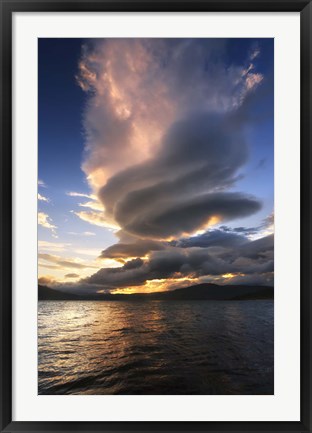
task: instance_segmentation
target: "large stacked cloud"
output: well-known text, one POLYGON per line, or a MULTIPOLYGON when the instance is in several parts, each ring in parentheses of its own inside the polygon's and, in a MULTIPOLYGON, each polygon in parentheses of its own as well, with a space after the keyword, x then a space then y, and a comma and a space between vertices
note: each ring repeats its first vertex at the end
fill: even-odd
POLYGON ((243 175, 244 166, 248 160, 249 144, 246 138, 246 107, 264 79, 254 65, 260 49, 250 51, 241 65, 225 64, 223 55, 227 49, 225 40, 159 39, 108 39, 95 41, 84 46, 77 79, 82 89, 89 94, 84 117, 86 152, 83 167, 90 185, 104 207, 103 221, 118 228, 119 242, 103 251, 100 257, 117 259, 124 263, 122 267, 102 269, 83 282, 107 289, 143 285, 147 280, 186 277, 198 278, 229 273, 265 275, 266 282, 273 270, 271 252, 273 240, 251 242, 243 233, 213 229, 215 225, 250 216, 261 209, 261 200, 237 189, 237 183, 243 175), (195 235, 205 232, 201 237, 195 235))

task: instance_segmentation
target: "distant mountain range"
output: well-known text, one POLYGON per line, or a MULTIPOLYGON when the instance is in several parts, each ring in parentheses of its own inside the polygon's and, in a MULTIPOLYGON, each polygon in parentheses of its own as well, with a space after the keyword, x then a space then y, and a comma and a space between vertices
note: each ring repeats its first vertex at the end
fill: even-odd
POLYGON ((38 285, 38 299, 41 300, 94 300, 110 301, 161 300, 251 300, 274 299, 274 288, 266 286, 229 285, 222 286, 209 283, 205 283, 171 291, 148 293, 120 294, 98 294, 80 295, 63 292, 59 290, 52 289, 46 286, 38 285))

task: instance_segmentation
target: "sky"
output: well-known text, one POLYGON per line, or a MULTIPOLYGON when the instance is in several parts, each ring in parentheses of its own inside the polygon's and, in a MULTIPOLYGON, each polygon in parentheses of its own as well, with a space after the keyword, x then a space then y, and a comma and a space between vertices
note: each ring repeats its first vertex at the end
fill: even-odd
POLYGON ((128 293, 170 290, 202 283, 273 285, 274 271, 273 249, 274 241, 274 40, 270 39, 42 39, 38 40, 38 79, 39 94, 38 125, 39 158, 38 165, 38 277, 41 284, 76 293, 128 293))

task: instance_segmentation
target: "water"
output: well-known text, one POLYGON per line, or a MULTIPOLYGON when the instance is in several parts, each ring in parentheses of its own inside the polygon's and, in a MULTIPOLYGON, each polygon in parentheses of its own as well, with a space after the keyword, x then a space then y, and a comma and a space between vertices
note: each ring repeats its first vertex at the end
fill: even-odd
POLYGON ((39 394, 274 394, 273 357, 273 301, 150 301, 144 302, 40 301, 38 315, 38 368, 39 394))

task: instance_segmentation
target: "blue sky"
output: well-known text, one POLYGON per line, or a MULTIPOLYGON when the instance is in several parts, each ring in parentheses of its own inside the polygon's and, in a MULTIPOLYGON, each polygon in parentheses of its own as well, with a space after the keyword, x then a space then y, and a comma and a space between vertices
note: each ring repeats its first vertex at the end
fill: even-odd
MULTIPOLYGON (((38 39, 39 61, 39 162, 38 167, 39 187, 39 276, 44 283, 88 290, 109 290, 134 291, 161 286, 164 290, 186 282, 215 281, 223 284, 226 278, 221 276, 229 273, 231 282, 252 281, 252 276, 228 263, 229 271, 214 275, 196 267, 187 274, 179 268, 168 275, 162 272, 150 279, 145 276, 129 281, 124 277, 114 281, 107 277, 108 269, 119 267, 122 275, 133 260, 140 259, 140 274, 164 253, 168 260, 177 252, 177 246, 168 246, 168 242, 178 242, 182 239, 232 232, 243 227, 247 235, 240 242, 252 243, 271 234, 274 197, 274 43, 273 39, 197 39, 193 40, 147 39, 86 39, 38 39), (141 254, 126 257, 122 250, 124 245, 140 245, 141 254), (115 244, 121 255, 104 252, 115 244), (135 197, 143 198, 134 208, 135 197), (183 179, 189 170, 189 184, 183 179), (172 224, 173 214, 178 221, 172 224), (154 246, 145 249, 148 242, 154 246)), ((273 271, 253 273, 254 281, 272 282, 273 271)), ((188 259, 193 251, 180 250, 188 259)), ((201 249, 209 258, 213 250, 201 249)))
MULTIPOLYGON (((93 249, 98 252, 115 239, 111 232, 105 233, 105 239, 101 238, 103 234, 103 229, 85 222, 74 215, 71 211, 79 208, 76 198, 65 195, 69 192, 76 191, 87 194, 91 192, 80 166, 83 158, 84 142, 82 119, 83 108, 86 101, 86 97, 77 84, 75 78, 81 53, 82 39, 39 39, 38 43, 39 55, 39 129, 38 133, 39 145, 39 153, 38 168, 39 179, 44 181, 45 187, 39 187, 39 194, 49 198, 49 203, 39 200, 39 211, 46 212, 57 227, 57 239, 54 233, 39 225, 39 239, 43 241, 69 244, 80 249, 83 244, 86 250, 93 249), (85 232, 95 233, 96 235, 84 236, 85 232), (80 235, 69 233, 82 233, 80 235)), ((85 198, 79 198, 79 202, 83 202, 85 198)), ((56 245, 52 250, 60 250, 56 245)), ((66 255, 64 251, 60 251, 61 254, 66 255)), ((91 257, 82 255, 86 259, 91 257)), ((51 252, 47 249, 43 252, 51 252)))

